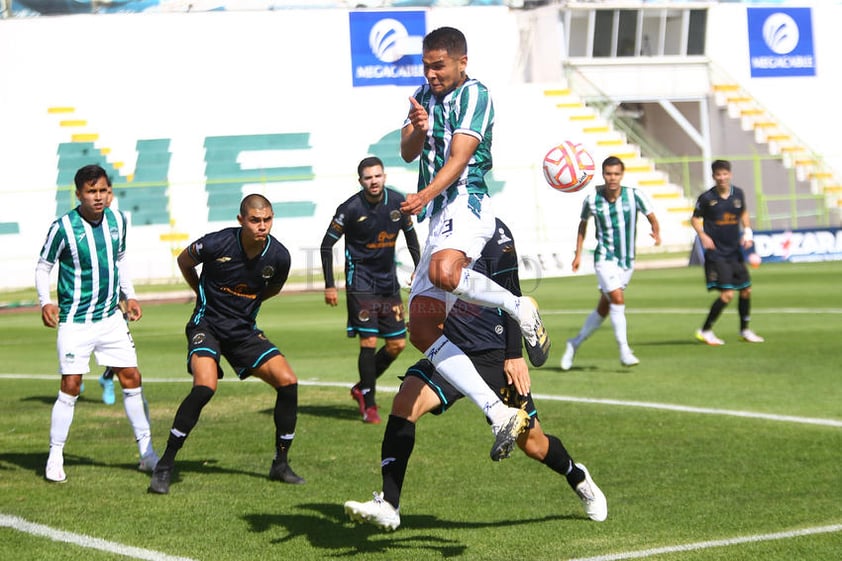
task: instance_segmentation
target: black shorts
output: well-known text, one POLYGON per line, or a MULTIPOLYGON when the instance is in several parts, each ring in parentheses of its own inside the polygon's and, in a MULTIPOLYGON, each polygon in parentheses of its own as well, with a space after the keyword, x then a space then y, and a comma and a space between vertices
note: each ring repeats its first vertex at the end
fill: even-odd
POLYGON ((356 292, 346 292, 347 301, 348 317, 346 330, 348 337, 354 337, 358 334, 362 337, 378 337, 386 339, 406 338, 405 310, 400 293, 392 295, 380 295, 356 292))
POLYGON ((705 271, 706 284, 708 290, 741 290, 752 285, 749 273, 744 262, 736 260, 712 260, 706 259, 704 267, 705 271))
MULTIPOLYGON (((503 369, 505 352, 501 349, 482 352, 482 354, 468 355, 481 376, 488 386, 493 389, 505 404, 511 407, 522 407, 529 415, 529 428, 534 427, 537 412, 531 394, 524 396, 518 395, 513 385, 507 384, 504 368, 503 369)), ((435 415, 439 415, 445 412, 454 403, 464 396, 438 373, 430 361, 423 358, 408 369, 405 376, 412 376, 420 378, 434 391, 439 398, 441 405, 430 412, 435 415)))
POLYGON ((187 366, 188 372, 192 374, 191 367, 191 357, 195 355, 211 357, 217 362, 217 373, 220 380, 224 375, 220 362, 220 358, 225 357, 232 367, 239 379, 244 379, 250 376, 252 371, 273 357, 284 355, 266 337, 262 331, 257 329, 245 337, 234 339, 220 337, 213 328, 201 321, 198 325, 188 324, 185 330, 188 344, 187 366))

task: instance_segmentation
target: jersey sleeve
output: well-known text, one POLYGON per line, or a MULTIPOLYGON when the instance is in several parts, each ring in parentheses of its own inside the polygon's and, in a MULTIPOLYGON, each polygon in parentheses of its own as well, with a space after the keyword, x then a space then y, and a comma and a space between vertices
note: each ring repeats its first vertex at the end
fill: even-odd
POLYGON ((580 220, 588 220, 591 215, 591 199, 593 196, 592 194, 588 194, 583 201, 581 210, 580 215, 580 220))
POLYGON ((53 265, 57 262, 59 257, 65 246, 66 240, 59 221, 54 221, 51 225, 44 244, 40 253, 40 259, 53 265))
POLYGON ((477 82, 466 86, 460 91, 458 111, 454 113, 456 120, 453 125, 454 134, 459 133, 468 134, 482 140, 487 134, 493 122, 493 108, 491 98, 487 89, 477 82))
POLYGON ((634 189, 634 194, 637 205, 642 214, 648 215, 654 212, 654 206, 652 200, 646 192, 640 189, 634 189))

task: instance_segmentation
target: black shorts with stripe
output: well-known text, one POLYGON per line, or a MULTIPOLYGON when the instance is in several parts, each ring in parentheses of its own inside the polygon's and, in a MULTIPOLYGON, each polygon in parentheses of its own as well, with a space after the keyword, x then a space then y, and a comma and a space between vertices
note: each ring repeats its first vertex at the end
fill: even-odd
POLYGON ((405 309, 399 292, 392 295, 381 295, 359 292, 346 292, 348 315, 346 331, 349 338, 359 335, 363 337, 378 337, 386 339, 402 338, 406 337, 405 309))
MULTIPOLYGON (((511 407, 522 407, 529 415, 529 428, 533 427, 538 415, 531 394, 520 396, 512 385, 507 384, 506 375, 503 367, 505 355, 503 349, 494 349, 468 355, 481 376, 486 383, 500 398, 507 405, 511 407)), ((422 359, 409 368, 405 375, 417 377, 426 383, 436 394, 439 398, 441 405, 430 412, 436 415, 440 415, 450 408, 454 402, 465 397, 439 374, 428 359, 422 359)))
POLYGON ((743 261, 733 260, 710 260, 706 259, 704 265, 707 290, 741 290, 751 286, 751 281, 749 273, 743 261))
POLYGON ((246 336, 237 338, 223 337, 208 323, 202 321, 196 325, 189 323, 185 330, 188 344, 187 365, 188 372, 192 374, 190 363, 193 355, 211 357, 217 362, 218 378, 222 379, 224 374, 219 360, 223 357, 230 363, 239 379, 244 379, 250 376, 253 369, 257 368, 274 356, 283 356, 279 349, 270 341, 261 330, 256 329, 246 336))

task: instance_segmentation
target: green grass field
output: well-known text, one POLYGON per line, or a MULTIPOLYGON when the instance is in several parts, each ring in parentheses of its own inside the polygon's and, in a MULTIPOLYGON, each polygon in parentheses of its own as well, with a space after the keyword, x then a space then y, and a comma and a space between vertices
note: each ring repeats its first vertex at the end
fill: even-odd
MULTIPOLYGON (((626 296, 630 341, 642 364, 632 369, 621 368, 608 323, 581 348, 572 371, 562 373, 558 366, 565 339, 574 335, 598 297, 592 275, 522 283, 539 301, 555 347, 545 368, 533 370, 533 390, 545 431, 560 437, 576 460, 585 463, 609 499, 609 519, 602 524, 587 520, 575 496, 557 475, 518 452, 500 464, 487 459, 492 435, 477 409, 467 401, 441 417, 424 417, 404 488, 401 528, 393 534, 346 522, 341 504, 348 499, 366 500, 380 488, 379 452, 383 426, 363 425, 347 391, 356 378, 357 342, 344 337, 344 309, 324 306, 321 293, 284 293, 263 307, 259 324, 287 355, 301 380, 299 421, 290 460, 307 485, 287 486, 266 479, 272 454, 274 393, 264 384, 225 379, 178 458, 175 479, 168 496, 147 495, 148 476, 135 470, 137 451, 121 405, 103 406, 94 368, 78 406, 66 451, 67 484, 55 485, 44 481, 50 413, 58 387, 54 331, 42 327, 36 310, 0 314, 0 560, 190 559, 208 561, 273 559, 462 560, 534 559, 540 560, 652 558, 677 561, 762 560, 837 560, 842 550, 842 395, 840 345, 842 327, 842 263, 771 264, 754 271, 753 328, 768 341, 757 346, 738 342, 736 305, 728 308, 714 329, 728 344, 714 349, 692 339, 715 295, 704 290, 700 268, 637 271, 626 296)), ((161 452, 176 408, 189 389, 183 332, 191 304, 146 304, 144 318, 132 326, 150 405, 156 449, 161 452)), ((409 347, 380 382, 380 408, 387 414, 399 374, 420 356, 409 347)))

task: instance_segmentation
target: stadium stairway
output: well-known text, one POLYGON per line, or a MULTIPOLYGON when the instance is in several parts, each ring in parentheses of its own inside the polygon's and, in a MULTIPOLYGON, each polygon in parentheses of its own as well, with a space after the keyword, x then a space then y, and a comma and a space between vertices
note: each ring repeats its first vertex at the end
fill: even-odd
POLYGON ((837 174, 823 162, 822 158, 802 142, 743 88, 739 84, 726 80, 717 82, 712 85, 714 99, 717 106, 728 113, 729 117, 739 120, 742 129, 754 133, 755 141, 759 144, 766 144, 770 155, 781 156, 784 166, 789 169, 795 169, 797 180, 808 181, 813 195, 824 195, 826 205, 828 209, 836 208, 842 210, 842 182, 837 174))
POLYGON ((695 202, 685 197, 682 187, 670 182, 668 174, 656 168, 652 160, 641 155, 640 147, 630 142, 623 133, 615 129, 611 123, 602 118, 594 108, 590 107, 570 88, 550 88, 543 91, 544 98, 551 108, 562 113, 570 127, 568 137, 572 139, 581 138, 595 157, 597 170, 593 181, 601 182, 599 154, 605 157, 612 155, 622 159, 626 167, 624 183, 644 189, 652 198, 660 224, 663 245, 685 248, 691 245, 695 236, 689 222, 695 202))
POLYGON ((70 142, 61 142, 57 147, 58 165, 57 185, 67 187, 56 191, 56 217, 77 205, 73 192, 73 179, 77 170, 84 165, 97 164, 103 167, 112 179, 118 207, 130 216, 132 223, 138 225, 161 225, 170 223, 168 204, 168 172, 171 155, 168 139, 137 140, 137 157, 134 174, 125 175, 121 174, 125 162, 112 160, 111 148, 100 146, 100 133, 91 131, 87 119, 77 117, 74 107, 50 107, 47 112, 59 118, 58 126, 69 131, 70 142))

